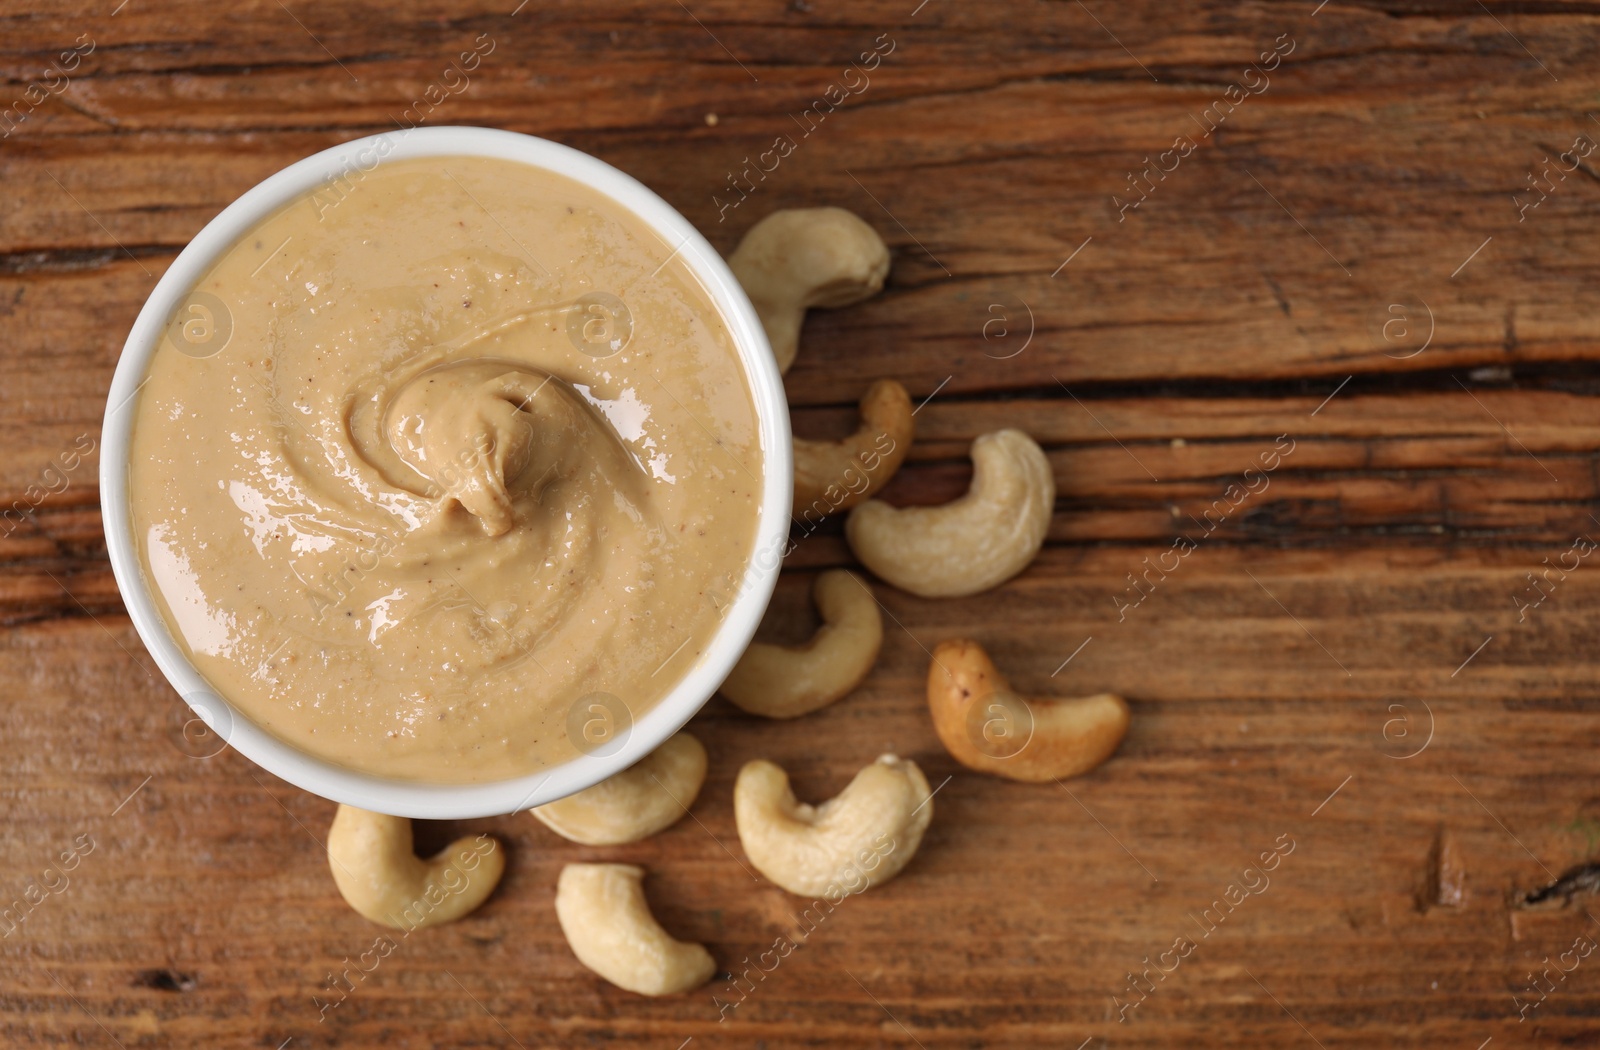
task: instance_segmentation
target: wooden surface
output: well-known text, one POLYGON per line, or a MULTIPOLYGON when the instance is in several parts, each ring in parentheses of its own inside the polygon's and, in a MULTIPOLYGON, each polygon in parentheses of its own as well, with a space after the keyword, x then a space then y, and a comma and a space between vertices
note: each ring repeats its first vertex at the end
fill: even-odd
MULTIPOLYGON (((0 502, 32 509, 0 542, 0 898, 18 901, 64 850, 93 846, 0 945, 0 1041, 8 1046, 313 1047, 1154 1047, 1587 1046, 1600 1039, 1600 956, 1560 955, 1600 931, 1592 889, 1529 906, 1525 897, 1600 854, 1598 560, 1534 586, 1527 575, 1598 536, 1600 156, 1542 175, 1580 135, 1597 142, 1594 4, 1412 1, 1248 3, 721 0, 498 4, 5 3, 0 5, 1 103, 19 102, 61 51, 92 40, 93 52, 0 143, 0 502), (482 33, 495 50, 429 120, 530 131, 594 153, 650 184, 726 250, 775 207, 838 204, 865 216, 895 250, 886 294, 860 307, 811 318, 788 386, 801 434, 842 433, 867 381, 892 375, 921 400, 918 445, 888 494, 898 503, 939 502, 966 487, 965 445, 977 432, 1023 425, 1049 450, 1060 491, 1049 544, 1035 566, 995 594, 931 603, 881 587, 891 623, 880 665, 857 695, 800 723, 764 724, 715 699, 693 723, 713 761, 693 818, 636 847, 589 850, 558 839, 527 815, 421 829, 425 847, 468 828, 502 835, 511 861, 500 891, 467 922, 411 935, 322 1020, 314 999, 378 934, 337 897, 320 843, 334 808, 227 752, 197 760, 179 747, 186 711, 152 666, 123 612, 104 554, 93 453, 56 479, 80 434, 96 437, 120 343, 156 277, 217 210, 267 174, 308 153, 393 124, 482 33), (735 971, 796 929, 802 901, 745 872, 729 805, 735 771, 754 756, 785 764, 804 798, 827 798, 886 750, 915 758, 942 787, 923 849, 899 880, 841 905, 738 1004, 726 978, 679 999, 647 1001, 609 987, 575 963, 552 913, 555 874, 573 859, 620 858, 646 864, 656 914, 735 971), (928 647, 958 634, 980 638, 1022 689, 1059 696, 1115 689, 1133 702, 1133 729, 1117 758, 1068 788, 1012 784, 963 772, 939 748, 922 706, 928 647), (1125 588, 1282 436, 1295 451, 1135 608, 1125 588), (878 41, 895 45, 860 90, 805 137, 796 119, 878 41), (1294 49, 1209 137, 1203 114, 1275 42, 1294 49), (1277 843, 1295 848, 1210 934, 1198 918, 1277 843), (799 144, 736 208, 727 181, 783 134, 799 144), (1127 982, 1182 936, 1198 946, 1135 1007, 1127 982), (1198 145, 1129 209, 1128 172, 1156 162, 1181 134, 1198 145)), ((797 550, 769 618, 774 636, 802 636, 810 572, 849 560, 835 523, 797 550)))

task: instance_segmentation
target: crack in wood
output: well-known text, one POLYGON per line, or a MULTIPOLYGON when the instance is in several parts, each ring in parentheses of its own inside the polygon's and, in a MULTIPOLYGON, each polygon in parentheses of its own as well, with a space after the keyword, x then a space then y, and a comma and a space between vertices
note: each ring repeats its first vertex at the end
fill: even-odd
POLYGON ((199 982, 194 975, 180 972, 167 968, 142 970, 136 977, 134 982, 135 986, 148 988, 168 992, 187 992, 193 990, 199 982))
POLYGON ((131 255, 136 259, 144 258, 176 256, 184 245, 145 244, 120 247, 51 248, 0 253, 0 276, 24 276, 86 272, 99 270, 131 255))
POLYGON ((1564 906, 1571 903, 1574 897, 1580 895, 1593 895, 1600 891, 1600 861, 1590 861, 1569 869, 1546 887, 1527 892, 1516 905, 1523 908, 1535 907, 1559 901, 1564 906))

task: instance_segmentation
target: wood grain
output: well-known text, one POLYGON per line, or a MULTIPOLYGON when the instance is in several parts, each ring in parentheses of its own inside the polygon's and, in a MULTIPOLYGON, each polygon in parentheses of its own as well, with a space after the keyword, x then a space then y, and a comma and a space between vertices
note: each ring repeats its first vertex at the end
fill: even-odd
MULTIPOLYGON (((88 39, 94 50, 0 144, 0 506, 20 510, 0 525, 0 798, 0 909, 78 842, 93 848, 0 942, 0 1041, 15 1046, 521 1046, 1290 1047, 1591 1045, 1600 1034, 1600 955, 1561 976, 1554 961, 1600 923, 1588 893, 1531 906, 1525 897, 1600 854, 1600 790, 1594 788, 1600 571, 1542 575, 1580 537, 1600 537, 1598 160, 1541 175, 1581 135, 1600 142, 1600 8, 1587 2, 1455 4, 1426 0, 1219 3, 693 2, 467 3, 26 4, 0 2, 0 108, 23 100, 61 50, 88 39), (524 816, 420 827, 424 848, 471 827, 502 836, 511 862, 501 890, 468 921, 411 935, 334 1008, 326 984, 378 936, 337 897, 320 844, 334 809, 228 752, 193 758, 182 741, 187 710, 156 672, 120 606, 100 531, 96 449, 110 375, 137 309, 182 246, 231 199, 284 164, 343 140, 393 127, 462 48, 487 33, 496 49, 429 120, 539 133, 596 154, 661 192, 725 252, 770 209, 836 203, 865 216, 895 251, 882 297, 810 319, 787 387, 800 434, 843 434, 867 382, 894 376, 922 403, 912 457, 885 493, 894 503, 939 503, 966 488, 971 438, 1004 425, 1028 429, 1050 454, 1059 494, 1046 551, 1023 577, 974 600, 930 603, 879 585, 889 627, 882 660, 859 693, 799 723, 763 723, 714 698, 693 724, 713 757, 694 818, 634 847, 578 848, 524 816), (734 985, 808 905, 748 873, 731 818, 731 783, 743 761, 768 756, 790 769, 802 797, 822 799, 884 750, 915 758, 941 787, 924 847, 901 879, 841 904, 764 980, 734 985), (943 754, 921 707, 929 649, 956 635, 980 638, 1021 689, 1051 696, 1115 690, 1133 702, 1133 730, 1116 760, 1067 786, 1021 786, 968 773, 943 754), (552 890, 562 863, 603 857, 645 864, 652 906, 672 932, 706 942, 727 973, 689 996, 651 1002, 611 988, 575 963, 554 920, 552 890), (804 135, 796 119, 876 40, 894 41, 868 86, 804 135), (1263 489, 1206 529, 1207 510, 1278 440, 1294 446, 1263 489), (1276 42, 1294 48, 1209 136, 1200 117, 1276 42), (798 147, 740 200, 728 179, 783 134, 798 147), (1128 208, 1130 180, 1187 134, 1196 146, 1128 208), (1263 851, 1290 842, 1269 881, 1214 921, 1263 851), (1196 947, 1139 997, 1128 984, 1182 936, 1196 947), (1181 534, 1197 541, 1178 569, 1143 576, 1181 534)), ((796 639, 811 629, 810 574, 852 560, 831 521, 794 552, 763 632, 796 639)))

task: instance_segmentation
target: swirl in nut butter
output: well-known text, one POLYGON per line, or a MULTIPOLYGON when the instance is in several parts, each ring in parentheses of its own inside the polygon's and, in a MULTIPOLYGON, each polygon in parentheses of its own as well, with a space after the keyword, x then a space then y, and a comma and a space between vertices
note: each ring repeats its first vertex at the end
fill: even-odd
POLYGON ((481 782, 528 774, 574 757, 593 743, 568 730, 572 706, 597 693, 617 697, 637 719, 691 669, 722 621, 725 595, 742 575, 756 534, 763 464, 753 396, 724 321, 688 267, 630 211, 572 180, 508 161, 453 157, 393 162, 304 196, 256 226, 210 269, 172 319, 138 398, 130 468, 130 508, 145 570, 172 633, 216 691, 281 741, 355 771, 431 783, 481 782))

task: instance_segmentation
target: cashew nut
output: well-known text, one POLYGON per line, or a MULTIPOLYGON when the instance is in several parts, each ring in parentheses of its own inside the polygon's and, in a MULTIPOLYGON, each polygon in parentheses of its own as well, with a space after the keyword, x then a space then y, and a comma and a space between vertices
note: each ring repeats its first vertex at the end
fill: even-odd
POLYGON ((707 752, 701 743, 687 732, 680 732, 628 769, 575 794, 533 809, 532 814, 555 832, 572 841, 592 846, 625 844, 641 840, 670 826, 685 814, 700 790, 707 768, 707 752))
POLYGON ((1007 429, 979 436, 970 447, 975 472, 968 494, 944 506, 895 508, 875 499, 855 507, 846 523, 846 537, 853 552, 867 568, 891 584, 921 597, 954 597, 971 595, 996 586, 1026 568, 1042 546, 1053 510, 1055 491, 1050 464, 1038 444, 1019 430, 1007 429))
POLYGON ((911 400, 903 385, 891 380, 879 380, 870 386, 859 403, 861 425, 852 435, 836 442, 794 438, 794 513, 813 520, 854 506, 879 491, 897 471, 911 448, 914 430, 911 400))
POLYGON ((776 884, 798 895, 848 894, 879 885, 894 877, 913 857, 932 816, 932 799, 925 777, 914 762, 886 754, 861 770, 841 794, 815 807, 797 801, 784 770, 770 761, 758 760, 745 764, 737 779, 734 792, 736 826, 745 851, 754 866, 776 884))
POLYGON ((618 987, 646 996, 670 995, 690 990, 708 981, 717 967, 703 945, 678 941, 667 934, 651 914, 642 887, 643 867, 610 863, 575 863, 564 866, 559 877, 555 904, 559 923, 573 952, 584 966, 618 987))
POLYGON ((751 227, 727 262, 757 310, 781 372, 787 372, 795 357, 805 310, 811 307, 837 308, 858 302, 880 292, 889 268, 888 248, 874 230, 854 214, 836 207, 778 210, 751 227))
POLYGON ((934 728, 950 755, 970 769, 1030 783, 1073 777, 1088 772, 1107 760, 1117 750, 1127 731, 1131 713, 1124 699, 1108 692, 1082 698, 1051 701, 1025 699, 1015 694, 980 644, 966 639, 942 642, 934 651, 927 682, 927 697, 934 728))
POLYGON ((330 830, 327 845, 330 868, 341 895, 361 916, 381 925, 409 930, 458 920, 478 908, 495 888, 504 870, 505 857, 496 840, 486 835, 459 839, 428 861, 414 855, 411 820, 340 805, 330 830))
POLYGON ((824 622, 809 642, 797 647, 752 642, 720 689, 731 702, 749 713, 783 719, 799 717, 833 703, 855 689, 873 668, 883 638, 882 623, 878 605, 867 583, 846 570, 830 570, 820 575, 813 586, 813 600, 824 622))

